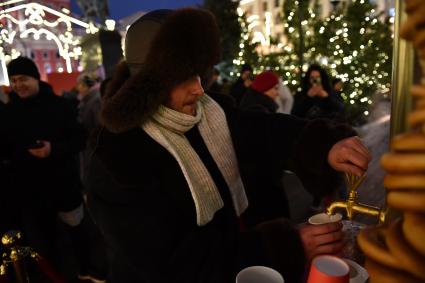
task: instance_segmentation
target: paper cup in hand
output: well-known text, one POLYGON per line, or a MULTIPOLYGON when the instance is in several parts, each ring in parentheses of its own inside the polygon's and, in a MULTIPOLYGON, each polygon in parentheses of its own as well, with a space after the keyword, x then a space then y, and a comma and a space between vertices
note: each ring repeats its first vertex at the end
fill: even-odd
POLYGON ((314 258, 312 262, 308 279, 307 283, 349 283, 349 273, 350 269, 347 263, 341 259, 334 256, 326 255, 322 255, 314 258))
POLYGON ((263 266, 253 266, 242 269, 237 275, 236 279, 236 283, 284 283, 284 280, 281 274, 275 270, 271 268, 263 266))
POLYGON ((333 215, 329 215, 325 213, 321 213, 314 215, 309 218, 308 221, 310 224, 317 225, 329 223, 336 222, 340 221, 342 219, 342 215, 339 213, 337 213, 333 215))

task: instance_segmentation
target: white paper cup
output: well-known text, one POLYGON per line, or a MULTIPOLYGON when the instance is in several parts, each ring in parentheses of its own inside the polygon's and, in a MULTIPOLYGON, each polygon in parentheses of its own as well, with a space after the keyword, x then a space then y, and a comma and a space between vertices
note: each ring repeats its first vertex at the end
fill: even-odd
POLYGON ((236 283, 284 283, 284 280, 281 274, 275 270, 271 268, 263 266, 253 266, 242 269, 237 275, 236 279, 236 283))
POLYGON ((309 218, 308 221, 310 224, 317 225, 329 223, 336 222, 340 221, 342 219, 342 215, 339 213, 337 213, 333 215, 329 215, 325 213, 321 213, 314 215, 309 218))

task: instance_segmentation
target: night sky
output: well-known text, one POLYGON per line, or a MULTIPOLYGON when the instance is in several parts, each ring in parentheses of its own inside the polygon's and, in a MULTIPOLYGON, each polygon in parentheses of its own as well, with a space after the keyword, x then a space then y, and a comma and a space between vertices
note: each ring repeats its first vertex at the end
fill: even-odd
MULTIPOLYGON (((110 15, 112 19, 117 20, 130 15, 138 11, 150 11, 156 9, 166 8, 173 9, 183 7, 201 5, 204 0, 140 0, 108 0, 109 5, 110 15)), ((77 5, 75 0, 71 0, 72 6, 72 11, 79 14, 80 10, 77 5)))

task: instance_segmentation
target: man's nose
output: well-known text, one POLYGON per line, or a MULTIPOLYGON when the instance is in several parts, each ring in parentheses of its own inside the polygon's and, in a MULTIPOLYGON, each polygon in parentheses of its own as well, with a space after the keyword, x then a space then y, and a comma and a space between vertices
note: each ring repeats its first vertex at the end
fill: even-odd
POLYGON ((204 94, 204 90, 200 81, 196 81, 196 84, 194 86, 193 93, 199 96, 203 95, 204 94))

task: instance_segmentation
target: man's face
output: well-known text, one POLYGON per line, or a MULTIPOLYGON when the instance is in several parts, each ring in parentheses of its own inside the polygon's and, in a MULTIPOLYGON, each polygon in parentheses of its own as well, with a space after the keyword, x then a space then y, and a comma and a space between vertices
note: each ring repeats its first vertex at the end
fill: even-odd
POLYGON ((39 81, 36 79, 30 76, 24 75, 14 75, 13 77, 12 75, 10 80, 12 89, 19 97, 24 99, 32 96, 37 94, 39 91, 39 81))
POLYGON ((196 115, 196 105, 199 99, 204 93, 204 89, 202 88, 201 81, 199 76, 196 76, 178 85, 171 91, 167 102, 165 105, 170 108, 176 111, 190 115, 196 115))

